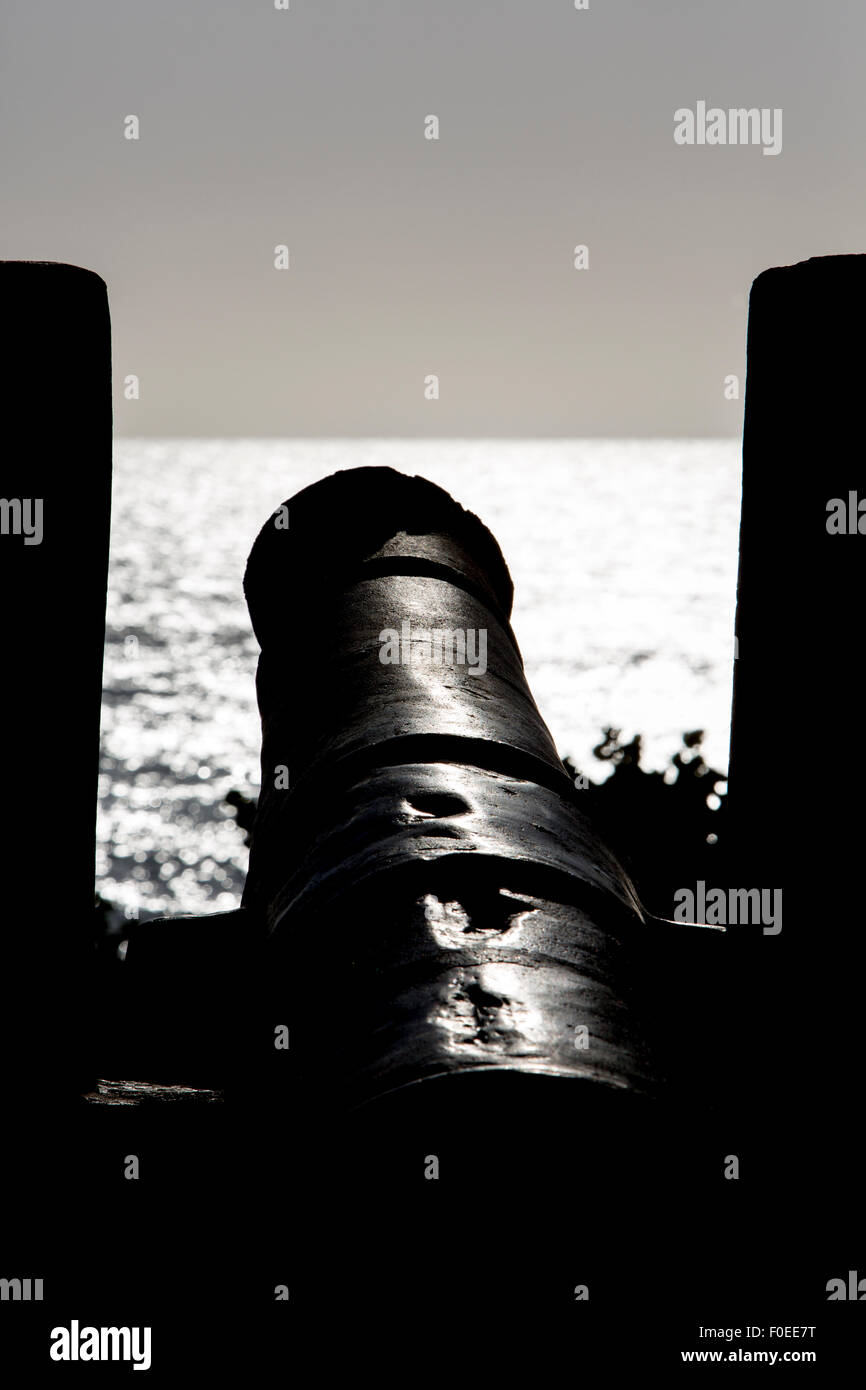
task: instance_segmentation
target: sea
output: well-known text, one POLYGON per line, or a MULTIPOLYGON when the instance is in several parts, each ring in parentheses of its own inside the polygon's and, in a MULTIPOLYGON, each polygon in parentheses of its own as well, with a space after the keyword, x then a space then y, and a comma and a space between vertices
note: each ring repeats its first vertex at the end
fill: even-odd
POLYGON ((128 917, 226 910, 239 905, 249 854, 225 794, 258 795, 260 734, 254 682, 258 651, 243 597, 242 576, 253 538, 275 508, 301 488, 341 468, 384 465, 429 478, 482 518, 499 542, 515 583, 513 623, 532 693, 559 750, 595 781, 611 771, 592 754, 607 727, 643 737, 643 767, 666 770, 686 731, 704 730, 703 754, 716 770, 727 770, 733 666, 741 460, 739 440, 125 439, 116 441, 103 697, 97 840, 97 890, 128 917))

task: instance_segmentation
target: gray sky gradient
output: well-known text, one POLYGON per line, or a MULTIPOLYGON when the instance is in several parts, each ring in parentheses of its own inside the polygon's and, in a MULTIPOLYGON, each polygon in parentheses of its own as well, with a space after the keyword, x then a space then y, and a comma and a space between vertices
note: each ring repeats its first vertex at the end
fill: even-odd
POLYGON ((68 260, 97 270, 108 282, 113 319, 116 429, 129 435, 737 435, 743 402, 724 399, 724 377, 744 373, 747 292, 752 278, 765 266, 864 248, 866 113, 863 83, 866 7, 858 0, 592 0, 584 13, 569 0, 293 0, 287 13, 266 0, 5 0, 0 21, 1 258, 68 260), (775 158, 752 146, 679 147, 673 141, 674 110, 702 101, 718 106, 783 108, 783 149, 775 158), (425 401, 422 382, 430 372, 440 377, 440 399, 425 401), (137 373, 142 398, 124 401, 122 379, 137 373), (272 268, 277 243, 290 246, 290 271, 272 268), (576 243, 589 245, 589 270, 572 268, 576 243), (122 136, 127 114, 140 117, 140 141, 122 136), (440 140, 424 139, 424 117, 439 117, 440 140))

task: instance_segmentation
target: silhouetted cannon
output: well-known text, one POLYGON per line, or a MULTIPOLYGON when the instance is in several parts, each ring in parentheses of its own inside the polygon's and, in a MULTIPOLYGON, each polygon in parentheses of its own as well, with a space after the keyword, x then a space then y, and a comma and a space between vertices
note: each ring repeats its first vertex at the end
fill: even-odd
POLYGON ((650 986, 653 1026, 645 1029, 647 959, 664 971, 668 941, 717 936, 647 919, 627 873, 593 828, 530 694, 510 622, 512 583, 498 545, 482 523, 431 482, 380 467, 335 473, 278 507, 254 543, 244 587, 261 652, 256 682, 262 722, 261 794, 252 830, 249 875, 239 912, 143 924, 131 930, 128 962, 148 1001, 172 993, 171 1006, 160 1010, 161 1043, 132 1067, 176 1075, 222 1071, 245 1079, 291 1075, 296 1097, 333 1096, 335 1108, 356 1111, 388 1097, 392 1106, 453 1104, 472 1106, 485 1091, 526 1090, 526 1078, 570 1080, 595 1102, 656 1094, 662 1078, 646 1034, 660 1032, 661 997, 650 986), (274 1032, 288 1029, 291 1060, 274 1058, 274 1032))
MULTIPOLYGON (((652 1066, 629 999, 623 935, 642 926, 641 910, 629 878, 581 813, 575 791, 531 696, 509 621, 513 587, 498 545, 479 520, 426 480, 379 468, 339 472, 291 498, 262 530, 250 555, 244 586, 261 651, 256 682, 263 729, 261 796, 255 821, 244 906, 264 921, 289 978, 297 982, 302 956, 315 968, 326 946, 327 991, 337 988, 352 1048, 338 1047, 351 1103, 361 1103, 419 1079, 502 1069, 586 1080, 641 1092, 652 1085, 652 1066)), ((293 998, 292 1017, 315 1027, 316 991, 303 970, 304 986, 293 998)))

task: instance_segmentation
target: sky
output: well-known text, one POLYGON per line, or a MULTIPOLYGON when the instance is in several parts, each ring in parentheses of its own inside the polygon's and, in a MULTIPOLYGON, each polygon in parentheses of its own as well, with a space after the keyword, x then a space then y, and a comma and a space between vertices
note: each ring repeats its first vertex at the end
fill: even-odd
POLYGON ((115 432, 132 436, 735 436, 741 433, 748 289, 760 270, 811 256, 864 250, 866 106, 862 96, 866 6, 849 0, 593 0, 581 11, 569 0, 295 0, 279 11, 271 0, 4 0, 0 22, 0 258, 70 261, 95 270, 107 280, 113 320, 115 432), (675 112, 708 107, 781 110, 781 150, 772 156, 755 144, 677 144, 675 112), (276 246, 288 247, 288 269, 275 268, 276 246), (586 246, 586 268, 575 268, 575 246, 586 246))

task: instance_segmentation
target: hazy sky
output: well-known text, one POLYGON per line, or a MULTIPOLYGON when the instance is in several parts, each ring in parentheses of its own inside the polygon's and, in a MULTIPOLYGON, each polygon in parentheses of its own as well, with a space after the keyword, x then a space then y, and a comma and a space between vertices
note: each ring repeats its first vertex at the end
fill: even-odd
POLYGON ((727 435, 740 433, 743 402, 724 399, 725 375, 744 373, 746 292, 760 269, 814 255, 864 250, 866 111, 863 70, 866 10, 861 0, 593 0, 584 12, 567 0, 299 0, 279 12, 271 0, 2 0, 0 257, 73 261, 98 271, 108 282, 113 321, 116 429, 120 434, 275 435, 727 435), (719 106, 783 109, 782 153, 768 157, 759 145, 676 145, 674 111, 719 106), (131 372, 140 378, 140 400, 124 401, 121 382, 131 372), (274 269, 274 246, 289 245, 290 270, 274 269), (574 269, 575 245, 589 246, 589 269, 574 269), (140 139, 123 138, 127 115, 140 118, 140 139), (439 376, 439 400, 424 399, 427 375, 439 376), (428 115, 439 117, 439 140, 424 138, 428 115))

